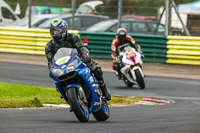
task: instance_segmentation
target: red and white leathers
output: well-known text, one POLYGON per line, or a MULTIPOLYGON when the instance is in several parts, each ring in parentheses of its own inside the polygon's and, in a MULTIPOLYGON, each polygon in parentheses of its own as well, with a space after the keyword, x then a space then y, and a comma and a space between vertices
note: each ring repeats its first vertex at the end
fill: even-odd
POLYGON ((130 35, 126 35, 126 40, 123 40, 123 42, 119 41, 118 37, 116 36, 113 40, 111 46, 111 52, 112 50, 111 55, 114 60, 117 56, 118 58, 119 52, 117 49, 123 50, 122 49, 127 46, 131 46, 135 48, 139 51, 140 47, 138 44, 137 45, 135 41, 130 35))

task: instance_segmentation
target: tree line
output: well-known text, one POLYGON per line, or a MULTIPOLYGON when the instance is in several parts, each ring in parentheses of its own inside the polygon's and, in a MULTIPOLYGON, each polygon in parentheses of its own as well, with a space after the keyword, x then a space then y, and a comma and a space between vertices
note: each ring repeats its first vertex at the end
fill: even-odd
MULTIPOLYGON (((123 0, 123 10, 122 8, 123 14, 147 15, 145 16, 157 16, 158 10, 159 7, 164 6, 165 0, 123 0)), ((99 14, 110 16, 112 18, 117 18, 118 4, 118 0, 100 0, 104 2, 104 4, 100 6, 96 9, 99 14)), ((32 0, 32 5, 35 6, 45 6, 62 7, 71 8, 71 0, 32 0)), ((5 1, 15 10, 17 3, 20 3, 21 13, 20 17, 23 18, 28 5, 28 0, 14 0, 16 1, 10 0, 3 0, 5 1)), ((180 4, 192 2, 197 0, 174 0, 177 5, 180 4)), ((87 0, 76 0, 76 9, 82 3, 89 1, 87 0)))

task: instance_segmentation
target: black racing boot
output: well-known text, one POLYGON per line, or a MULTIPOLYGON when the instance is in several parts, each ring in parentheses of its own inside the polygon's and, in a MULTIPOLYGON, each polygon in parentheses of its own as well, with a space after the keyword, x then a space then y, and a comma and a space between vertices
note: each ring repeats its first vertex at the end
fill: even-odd
POLYGON ((121 72, 120 71, 116 71, 116 76, 117 76, 120 81, 122 78, 123 77, 121 72))
POLYGON ((119 80, 121 80, 123 76, 122 76, 121 72, 117 72, 116 70, 116 76, 117 76, 119 80))
POLYGON ((105 83, 100 83, 100 86, 99 86, 101 90, 107 101, 110 101, 112 99, 112 95, 111 94, 108 90, 105 83))

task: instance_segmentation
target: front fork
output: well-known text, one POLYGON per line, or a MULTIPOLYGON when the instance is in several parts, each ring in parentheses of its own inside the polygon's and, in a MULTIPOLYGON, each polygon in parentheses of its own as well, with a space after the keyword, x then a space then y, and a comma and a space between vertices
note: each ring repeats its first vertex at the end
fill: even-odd
POLYGON ((143 77, 144 77, 141 67, 137 66, 134 66, 134 67, 130 69, 132 75, 134 80, 136 80, 135 70, 138 69, 140 72, 142 76, 143 77))
POLYGON ((61 86, 59 81, 55 81, 55 83, 57 91, 59 91, 59 92, 66 101, 68 104, 68 99, 67 98, 64 90, 61 86))
POLYGON ((88 105, 88 102, 84 91, 82 87, 81 86, 79 87, 77 86, 80 98, 81 98, 86 105, 88 105))
POLYGON ((56 88, 60 93, 64 99, 65 99, 68 104, 69 104, 68 99, 67 97, 64 89, 69 89, 71 87, 77 88, 78 94, 80 98, 79 100, 81 100, 81 102, 82 102, 87 105, 88 105, 88 102, 82 87, 80 87, 76 84, 70 85, 65 88, 62 88, 59 82, 57 81, 55 82, 56 88))

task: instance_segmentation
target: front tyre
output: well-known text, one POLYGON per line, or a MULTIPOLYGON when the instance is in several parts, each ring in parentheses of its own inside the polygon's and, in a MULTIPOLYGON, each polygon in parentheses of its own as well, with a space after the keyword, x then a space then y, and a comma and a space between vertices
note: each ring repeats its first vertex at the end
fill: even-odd
POLYGON ((96 120, 101 121, 105 121, 109 118, 110 114, 109 108, 107 102, 105 101, 101 101, 103 102, 100 110, 96 112, 93 113, 93 117, 94 116, 96 120))
POLYGON ((140 89, 144 89, 145 88, 145 84, 144 79, 139 69, 135 69, 134 72, 135 70, 136 80, 136 81, 140 89))
POLYGON ((76 88, 72 87, 72 88, 67 89, 67 96, 69 103, 71 107, 74 112, 74 113, 80 122, 88 122, 89 118, 89 111, 87 105, 84 103, 82 97, 81 99, 76 88))

